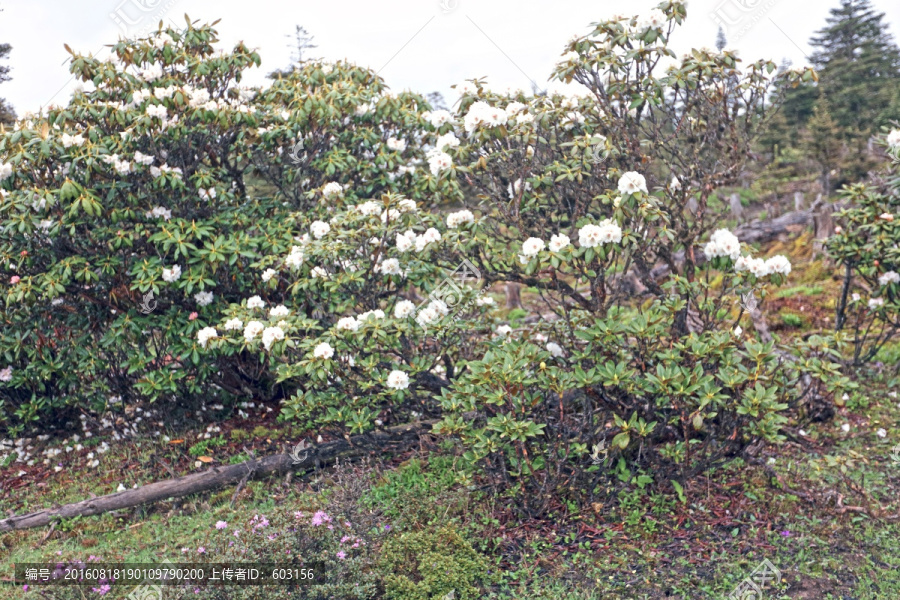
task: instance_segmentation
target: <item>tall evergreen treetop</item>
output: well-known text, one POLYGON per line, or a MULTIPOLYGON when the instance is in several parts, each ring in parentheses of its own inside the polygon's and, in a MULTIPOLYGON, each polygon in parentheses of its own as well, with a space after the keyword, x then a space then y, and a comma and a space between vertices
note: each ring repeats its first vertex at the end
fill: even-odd
POLYGON ((815 50, 810 58, 819 75, 819 86, 822 94, 828 96, 833 118, 843 128, 867 135, 899 115, 886 114, 896 88, 900 81, 900 53, 889 32, 883 13, 877 12, 869 0, 841 0, 840 6, 831 10, 826 26, 809 41, 815 50))

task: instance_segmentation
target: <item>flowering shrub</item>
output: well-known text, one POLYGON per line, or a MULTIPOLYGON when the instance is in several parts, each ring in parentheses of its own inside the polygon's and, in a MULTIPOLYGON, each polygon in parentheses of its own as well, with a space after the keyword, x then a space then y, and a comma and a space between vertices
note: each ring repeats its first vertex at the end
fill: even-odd
MULTIPOLYGON (((848 206, 837 214, 835 233, 827 240, 827 249, 838 264, 843 265, 845 273, 842 292, 837 305, 836 327, 838 331, 846 331, 852 347, 852 356, 846 358, 855 366, 860 366, 874 358, 882 347, 896 337, 900 329, 900 174, 893 165, 884 180, 850 185, 841 192, 848 206)), ((900 130, 894 129, 888 135, 886 141, 890 152, 897 153, 900 149, 900 130)))
POLYGON ((451 307, 471 302, 470 315, 481 314, 490 308, 474 301, 478 291, 467 286, 455 287, 462 297, 442 297, 440 286, 447 280, 435 257, 458 241, 456 233, 438 230, 437 218, 422 214, 413 200, 389 194, 378 200, 367 200, 335 210, 329 222, 312 221, 290 251, 263 261, 272 273, 264 293, 229 307, 218 326, 197 335, 210 352, 228 357, 250 352, 263 355, 286 389, 291 391, 284 404, 283 416, 344 433, 360 433, 388 423, 403 423, 419 415, 434 415, 437 407, 435 397, 462 362, 468 361, 475 334, 468 321, 445 319, 451 307), (437 293, 429 299, 413 301, 413 289, 437 293))
MULTIPOLYGON (((168 29, 147 39, 118 42, 109 62, 73 54, 72 71, 85 83, 68 105, 25 119, 0 139, 3 228, 0 232, 0 264, 7 270, 5 324, 0 337, 0 422, 15 428, 58 409, 88 402, 102 408, 108 397, 185 400, 242 394, 269 398, 280 393, 263 353, 204 354, 203 349, 215 333, 209 324, 224 306, 250 296, 260 282, 277 294, 280 279, 259 260, 288 252, 299 227, 320 238, 330 225, 320 220, 361 192, 379 194, 401 186, 413 198, 439 187, 426 174, 415 144, 427 103, 412 94, 391 95, 374 73, 348 65, 308 65, 262 91, 238 86, 243 71, 260 63, 257 54, 240 44, 230 52, 215 50, 216 32, 206 25, 179 31, 168 29)), ((259 332, 267 349, 280 339, 275 329, 259 332)))
MULTIPOLYGON (((737 299, 784 283, 792 268, 786 257, 753 258, 728 230, 717 230, 699 247, 719 215, 708 201, 714 190, 737 175, 751 141, 767 119, 774 63, 759 61, 742 70, 734 53, 695 49, 677 61, 667 47, 669 37, 685 14, 681 2, 664 2, 645 18, 617 18, 598 24, 591 35, 573 40, 557 71, 558 78, 583 84, 588 95, 580 98, 507 96, 486 92, 477 81, 465 89, 459 117, 441 125, 441 136, 463 135, 457 147, 443 150, 457 163, 449 172, 463 174, 481 201, 456 249, 477 266, 488 281, 513 281, 537 288, 541 295, 543 319, 514 338, 508 328, 498 328, 483 358, 471 363, 441 398, 445 414, 437 430, 459 436, 471 461, 479 461, 502 481, 525 481, 534 511, 544 510, 551 493, 566 479, 570 486, 593 467, 589 455, 603 451, 640 464, 670 465, 669 476, 688 477, 732 457, 757 440, 777 441, 785 410, 798 404, 809 391, 830 386, 833 372, 817 361, 810 385, 798 386, 802 363, 785 363, 773 345, 744 338, 737 299), (652 299, 640 308, 629 305, 635 292, 648 292, 652 299)), ((784 75, 792 84, 812 74, 792 72, 784 75)))

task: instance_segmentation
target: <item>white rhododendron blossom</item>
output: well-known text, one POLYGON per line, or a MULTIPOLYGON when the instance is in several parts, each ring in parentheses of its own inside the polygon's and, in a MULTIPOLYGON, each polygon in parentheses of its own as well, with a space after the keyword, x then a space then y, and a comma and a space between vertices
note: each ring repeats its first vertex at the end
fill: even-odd
POLYGON ((376 309, 361 313, 357 318, 360 323, 363 323, 371 318, 378 319, 384 319, 386 315, 383 310, 376 309))
POLYGON ((438 128, 447 123, 452 122, 452 116, 450 112, 446 110, 442 109, 430 112, 426 118, 431 123, 433 127, 438 128))
POLYGON ((282 305, 278 305, 269 310, 270 319, 271 318, 285 317, 290 315, 290 310, 286 306, 282 305))
POLYGON ((263 332, 265 328, 264 324, 259 321, 254 320, 247 323, 244 329, 243 335, 246 341, 250 342, 263 332))
POLYGON ((867 302, 869 309, 876 309, 884 305, 884 300, 881 298, 872 298, 867 302))
POLYGON ((788 275, 791 271, 791 264, 788 258, 782 255, 778 255, 765 260, 766 268, 770 274, 779 274, 788 275))
POLYGON ((247 308, 251 309, 260 308, 265 308, 265 302, 257 294, 248 299, 247 304, 247 308))
POLYGON ((270 350, 273 345, 276 341, 284 340, 285 334, 282 328, 277 326, 272 327, 268 327, 263 331, 262 338, 262 343, 266 350, 270 350))
MULTIPOLYGON (((415 248, 417 252, 422 252, 428 244, 439 242, 441 239, 441 234, 436 228, 429 228, 421 235, 414 238, 415 242, 415 248)), ((407 232, 408 234, 412 232, 407 232)))
POLYGON ((733 233, 726 229, 718 229, 712 235, 709 242, 704 246, 704 253, 709 260, 719 257, 726 257, 736 261, 740 256, 740 241, 733 233))
POLYGON ((356 206, 356 208, 359 212, 365 216, 370 216, 381 213, 381 205, 377 202, 370 200, 356 206))
POLYGON ((639 19, 639 26, 644 29, 651 28, 661 28, 667 23, 667 18, 664 12, 658 8, 653 8, 645 15, 639 19))
POLYGON ((161 218, 167 221, 171 218, 172 214, 170 210, 163 207, 157 206, 147 213, 148 216, 154 218, 161 218))
POLYGON ((212 327, 205 327, 199 331, 197 335, 198 341, 201 347, 206 348, 208 341, 218 336, 216 329, 212 327))
POLYGON ((900 283, 900 274, 893 271, 889 271, 879 276, 878 281, 881 286, 885 286, 891 284, 895 284, 900 283))
POLYGON ((476 298, 476 304, 479 306, 490 306, 495 304, 493 297, 485 295, 476 298))
POLYGON ((239 330, 243 329, 243 322, 238 318, 232 318, 227 321, 224 325, 224 329, 228 331, 232 331, 239 330))
POLYGON ((470 134, 480 127, 494 127, 502 125, 506 123, 508 119, 508 115, 504 109, 498 107, 494 107, 483 101, 476 101, 470 107, 464 119, 464 127, 466 132, 470 134))
POLYGON ((321 221, 314 221, 310 226, 310 232, 315 239, 320 239, 326 235, 331 231, 331 227, 328 223, 321 221))
POLYGON ((401 152, 405 151, 407 147, 407 143, 405 140, 396 138, 391 136, 387 141, 386 145, 389 149, 397 152, 401 152))
POLYGON ((894 129, 889 132, 886 138, 886 142, 891 149, 900 148, 900 129, 894 129))
POLYGON ((336 326, 335 324, 336 329, 346 331, 352 331, 354 332, 358 330, 360 325, 356 318, 352 317, 343 317, 337 321, 336 326))
POLYGON ((616 222, 609 219, 605 219, 599 225, 591 224, 586 225, 579 230, 579 246, 586 248, 591 248, 602 244, 613 243, 619 243, 622 238, 622 231, 616 222))
POLYGON ((210 304, 213 300, 213 293, 208 291, 202 291, 194 295, 195 300, 199 306, 204 307, 210 304))
POLYGON ((285 265, 293 269, 299 268, 302 264, 304 259, 304 254, 301 247, 297 246, 292 246, 291 251, 285 260, 285 265))
POLYGON ((546 247, 544 241, 539 238, 531 237, 523 243, 522 250, 523 254, 530 257, 536 255, 546 247))
POLYGON ((474 214, 468 210, 461 210, 448 215, 446 220, 448 227, 455 229, 456 228, 463 224, 474 222, 474 214))
POLYGON ((326 342, 322 342, 316 346, 313 352, 314 357, 318 359, 322 359, 327 360, 332 358, 334 354, 334 350, 331 345, 326 342))
POLYGON ((72 146, 82 146, 85 140, 84 137, 80 134, 73 136, 65 133, 61 135, 60 140, 62 144, 66 149, 72 146))
POLYGON ((273 268, 267 268, 262 274, 261 278, 263 282, 267 282, 271 280, 277 273, 273 268))
POLYGON ((412 240, 408 237, 403 234, 397 234, 396 239, 396 247, 399 252, 405 252, 411 249, 414 245, 414 237, 412 240))
POLYGON ((407 389, 409 386, 409 377, 405 372, 398 370, 393 370, 388 376, 386 384, 389 388, 397 390, 407 389))
POLYGON ((451 168, 453 164, 451 156, 445 152, 440 151, 436 151, 428 154, 429 169, 434 176, 438 176, 443 171, 451 168))
POLYGON ((402 275, 403 273, 398 259, 390 258, 383 261, 381 264, 377 266, 375 270, 385 275, 402 275))
POLYGON ((570 239, 567 235, 563 234, 552 235, 548 246, 551 252, 558 252, 564 248, 570 245, 570 239))
POLYGON ((450 149, 458 148, 460 144, 460 140, 456 136, 454 132, 451 131, 437 138, 435 145, 435 149, 438 151, 443 151, 447 148, 452 148, 450 149))
POLYGON ((564 357, 564 352, 561 346, 554 342, 548 342, 546 346, 547 349, 553 357, 564 357))
POLYGON ((329 182, 323 187, 322 192, 323 196, 327 199, 333 199, 341 196, 343 192, 343 187, 340 183, 334 182, 329 182))
POLYGON ((645 177, 639 173, 632 171, 623 174, 618 181, 618 191, 622 194, 635 194, 640 191, 647 195, 648 191, 645 177))
POLYGON ((402 300, 398 302, 394 309, 394 317, 398 319, 405 319, 412 315, 415 311, 415 307, 414 303, 408 300, 402 300))
POLYGON ((8 366, 1 370, 0 371, 0 381, 4 382, 8 382, 12 380, 12 375, 13 371, 12 367, 8 366))
POLYGON ((508 337, 512 332, 511 326, 507 325, 501 325, 497 327, 496 332, 497 336, 502 337, 508 337))
POLYGON ((176 265, 170 268, 164 268, 162 272, 162 276, 163 280, 170 283, 175 281, 179 279, 182 273, 180 266, 176 265))

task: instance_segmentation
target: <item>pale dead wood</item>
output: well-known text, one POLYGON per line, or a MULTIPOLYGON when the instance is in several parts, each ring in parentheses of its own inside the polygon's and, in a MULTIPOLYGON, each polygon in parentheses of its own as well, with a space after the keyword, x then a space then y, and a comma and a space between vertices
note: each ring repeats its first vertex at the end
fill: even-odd
POLYGON ((44 526, 68 518, 101 514, 109 511, 137 506, 216 489, 241 481, 244 477, 261 478, 294 470, 304 471, 333 462, 341 456, 349 456, 369 451, 384 451, 385 445, 402 442, 404 446, 415 442, 421 433, 428 431, 435 421, 425 421, 329 442, 310 447, 306 457, 297 464, 289 454, 272 455, 234 465, 216 466, 201 472, 150 484, 139 488, 102 496, 95 496, 79 502, 0 520, 0 532, 6 532, 44 526))

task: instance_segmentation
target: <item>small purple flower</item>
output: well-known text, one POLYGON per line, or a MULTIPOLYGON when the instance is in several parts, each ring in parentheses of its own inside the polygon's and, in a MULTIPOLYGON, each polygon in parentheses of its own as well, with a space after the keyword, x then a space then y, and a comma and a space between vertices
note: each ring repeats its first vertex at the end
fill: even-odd
POLYGON ((339 551, 336 555, 338 559, 343 560, 346 558, 346 553, 343 551, 339 551))
POLYGON ((200 554, 206 553, 206 551, 205 547, 202 547, 202 546, 198 548, 197 552, 200 554))
POLYGON ((785 530, 781 532, 781 535, 785 537, 791 537, 792 534, 791 533, 789 530, 785 530))
POLYGON ((219 530, 227 528, 227 522, 223 521, 218 521, 215 525, 215 529, 219 530))

